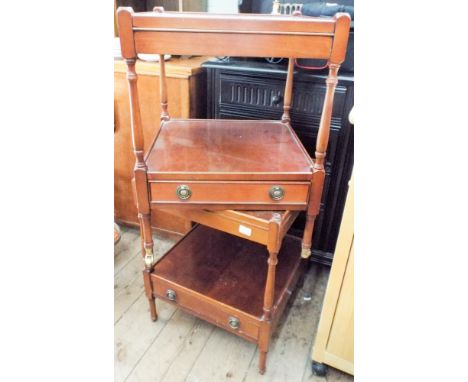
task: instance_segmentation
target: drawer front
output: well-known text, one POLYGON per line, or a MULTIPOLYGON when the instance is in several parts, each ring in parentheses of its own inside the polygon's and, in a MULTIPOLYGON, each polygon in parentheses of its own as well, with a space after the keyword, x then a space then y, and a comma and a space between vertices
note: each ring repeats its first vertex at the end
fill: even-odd
POLYGON ((259 324, 255 322, 255 318, 251 318, 247 315, 225 305, 218 303, 192 291, 186 289, 159 277, 155 274, 152 275, 153 291, 157 297, 176 304, 180 307, 189 311, 193 314, 222 328, 242 336, 250 340, 254 341, 258 340, 259 330, 259 324))
POLYGON ((158 181, 156 182, 151 182, 151 200, 153 204, 177 204, 200 205, 226 205, 233 204, 254 205, 289 206, 296 209, 304 209, 307 205, 310 182, 286 182, 282 183, 266 182, 204 182, 158 181))

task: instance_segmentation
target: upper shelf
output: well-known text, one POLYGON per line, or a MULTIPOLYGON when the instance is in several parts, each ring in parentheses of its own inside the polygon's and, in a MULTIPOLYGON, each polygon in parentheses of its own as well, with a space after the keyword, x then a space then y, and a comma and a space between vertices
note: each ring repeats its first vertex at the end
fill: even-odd
POLYGON ((242 180, 305 181, 312 179, 312 161, 293 131, 288 125, 279 121, 204 120, 171 120, 164 123, 147 157, 148 177, 152 180, 242 180))

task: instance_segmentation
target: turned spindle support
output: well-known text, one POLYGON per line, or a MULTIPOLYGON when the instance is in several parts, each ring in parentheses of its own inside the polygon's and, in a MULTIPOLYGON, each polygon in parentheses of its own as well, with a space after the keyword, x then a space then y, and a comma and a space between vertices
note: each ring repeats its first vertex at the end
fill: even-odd
POLYGON ((160 53, 159 57, 160 71, 160 95, 161 113, 160 117, 161 121, 168 121, 170 118, 168 111, 167 85, 167 84, 164 55, 160 53))
POLYGON ((323 171, 324 167, 324 162, 330 134, 330 126, 333 106, 334 94, 338 80, 337 75, 340 65, 334 64, 329 64, 329 73, 326 82, 326 93, 317 137, 316 146, 314 168, 315 171, 323 171))
POLYGON ((144 158, 144 140, 138 92, 138 76, 136 72, 136 59, 137 55, 135 51, 134 44, 126 42, 133 40, 132 20, 133 12, 132 8, 119 8, 117 13, 119 21, 119 31, 122 41, 121 46, 122 56, 126 62, 127 68, 126 77, 128 82, 132 136, 133 151, 135 156, 134 177, 135 200, 138 211, 138 217, 140 224, 140 230, 142 245, 142 255, 144 259, 145 266, 143 273, 145 292, 149 302, 151 317, 153 320, 157 320, 157 312, 152 288, 151 277, 154 261, 152 232, 151 225, 151 212, 149 200, 149 188, 147 178, 147 167, 144 158))
POLYGON ((313 178, 311 184, 310 198, 306 218, 306 223, 303 236, 301 257, 306 259, 311 256, 312 236, 316 217, 319 213, 325 177, 325 172, 324 163, 329 140, 331 119, 333 107, 334 94, 338 80, 337 75, 340 65, 329 63, 329 75, 326 80, 326 91, 316 143, 315 158, 313 166, 313 178))
POLYGON ((287 75, 285 88, 284 93, 283 113, 281 119, 282 122, 285 123, 290 124, 291 120, 290 115, 292 96, 293 81, 294 73, 294 65, 295 61, 293 58, 289 58, 288 63, 287 75))
MULTIPOLYGON (((161 108, 160 121, 166 121, 170 119, 168 111, 167 87, 166 76, 165 65, 164 54, 159 54, 160 72, 160 100, 161 108)), ((153 8, 153 12, 160 13, 164 13, 164 7, 157 6, 153 8)))
POLYGON ((278 263, 277 255, 281 246, 280 233, 281 216, 277 213, 275 213, 269 223, 269 230, 267 247, 269 254, 267 262, 267 276, 264 293, 263 314, 263 325, 260 331, 259 346, 259 373, 264 374, 266 367, 266 357, 268 349, 270 337, 270 333, 272 314, 272 310, 274 303, 274 297, 276 273, 276 267, 278 263))

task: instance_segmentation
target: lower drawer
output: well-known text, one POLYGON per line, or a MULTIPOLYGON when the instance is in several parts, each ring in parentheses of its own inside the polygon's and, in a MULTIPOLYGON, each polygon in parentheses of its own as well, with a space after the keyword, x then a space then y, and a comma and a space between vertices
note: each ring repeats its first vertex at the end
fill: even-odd
POLYGON ((188 289, 160 277, 156 274, 152 275, 153 290, 156 298, 157 297, 176 304, 181 308, 207 321, 252 341, 258 341, 259 332, 258 319, 252 318, 246 314, 188 289))
POLYGON ((211 206, 219 205, 222 209, 236 204, 236 209, 258 209, 262 206, 268 209, 280 209, 303 210, 307 206, 310 182, 285 182, 281 183, 269 182, 243 181, 220 182, 210 181, 192 181, 188 182, 174 181, 157 181, 151 183, 151 204, 156 205, 172 205, 211 206))

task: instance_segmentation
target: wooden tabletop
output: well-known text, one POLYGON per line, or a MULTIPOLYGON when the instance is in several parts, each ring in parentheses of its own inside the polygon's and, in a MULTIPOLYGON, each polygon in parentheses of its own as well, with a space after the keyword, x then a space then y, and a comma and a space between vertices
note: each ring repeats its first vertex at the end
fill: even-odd
POLYGON ((310 180, 312 162, 288 125, 278 121, 200 120, 171 120, 163 124, 154 145, 147 158, 148 173, 155 177, 161 176, 165 181, 170 177, 174 179, 223 180, 229 179, 244 180, 279 180, 310 180))

